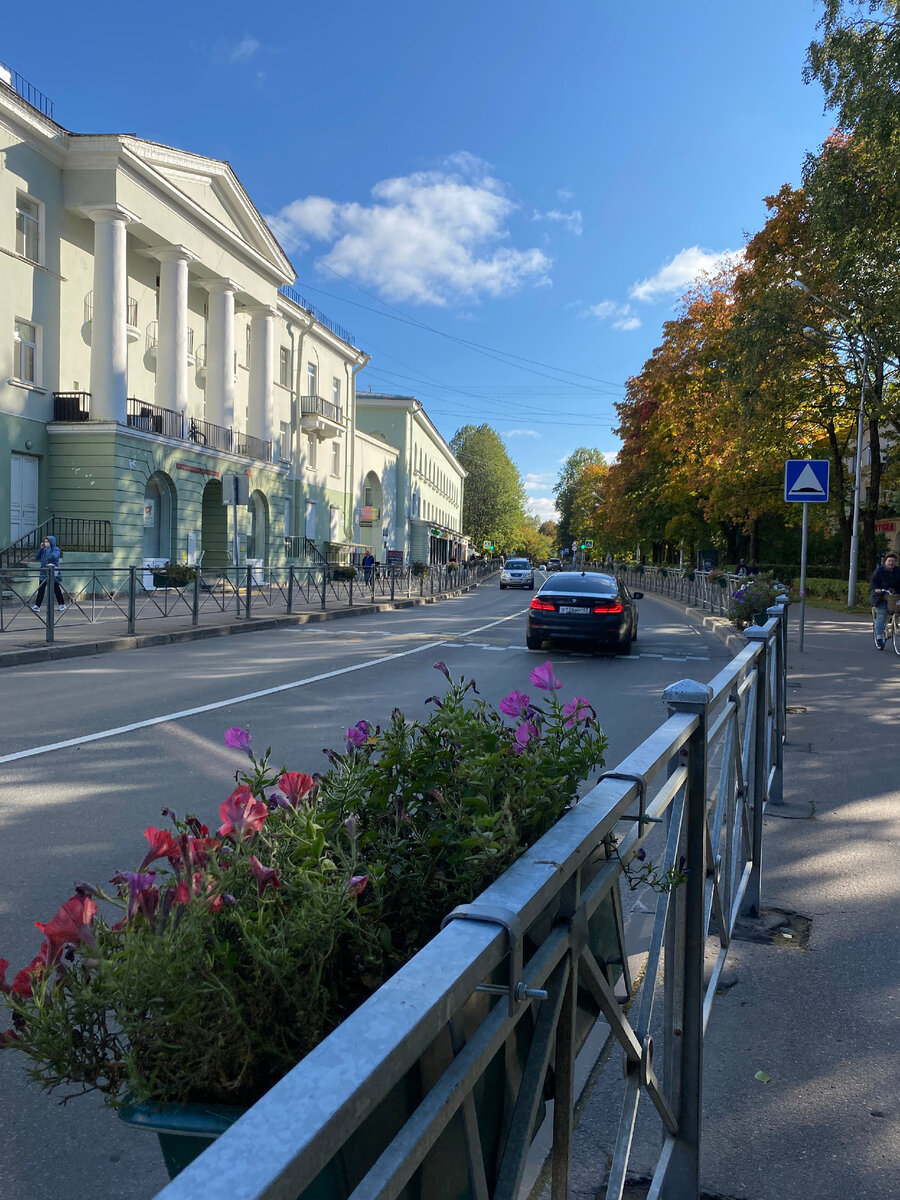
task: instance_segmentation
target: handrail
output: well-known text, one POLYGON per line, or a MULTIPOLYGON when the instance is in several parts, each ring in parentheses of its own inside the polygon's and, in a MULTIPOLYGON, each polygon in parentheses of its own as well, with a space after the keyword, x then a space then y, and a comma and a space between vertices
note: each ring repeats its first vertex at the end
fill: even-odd
POLYGON ((482 920, 454 920, 158 1195, 158 1200, 231 1200, 236 1196, 264 1200, 299 1195, 348 1147, 349 1186, 335 1193, 343 1200, 396 1200, 415 1173, 422 1182, 416 1195, 510 1198, 516 1196, 544 1095, 554 1094, 552 1197, 569 1197, 577 1001, 602 1014, 624 1053, 626 1081, 605 1197, 622 1196, 641 1096, 663 1135, 650 1193, 665 1200, 699 1200, 703 1037, 738 915, 758 916, 763 813, 781 784, 785 674, 783 606, 774 606, 764 627, 748 631, 749 644, 707 685, 684 679, 663 692, 670 716, 472 904, 482 920), (657 868, 685 871, 683 887, 659 893, 640 995, 627 1011, 613 987, 625 958, 603 957, 590 937, 591 922, 605 914, 619 927, 621 875, 662 821, 667 831, 657 868), (477 989, 502 977, 521 962, 520 984, 547 997, 539 1002, 508 995, 493 1001, 477 989), (496 1121, 488 1137, 475 1101, 482 1090, 496 1121), (662 1053, 654 1057, 657 997, 661 991, 662 1053), (715 959, 710 977, 703 981, 706 952, 715 959), (449 1162, 462 1172, 444 1181, 449 1162), (502 1085, 491 1093, 490 1083, 499 1073, 502 1085))
POLYGON ((51 535, 56 538, 59 549, 64 552, 93 553, 109 553, 112 549, 112 526, 109 520, 82 518, 62 518, 54 515, 0 551, 0 568, 7 569, 31 560, 45 536, 51 535))

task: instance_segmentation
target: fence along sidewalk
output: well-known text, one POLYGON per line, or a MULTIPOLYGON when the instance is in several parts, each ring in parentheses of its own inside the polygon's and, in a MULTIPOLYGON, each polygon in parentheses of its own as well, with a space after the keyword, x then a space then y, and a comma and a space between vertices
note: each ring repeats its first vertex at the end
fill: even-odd
POLYGON ((784 605, 773 607, 764 626, 748 631, 748 645, 706 686, 686 679, 665 690, 669 718, 473 903, 451 915, 444 930, 159 1194, 158 1200, 278 1200, 298 1196, 337 1161, 345 1181, 308 1194, 343 1200, 515 1200, 548 1087, 552 1092, 552 1200, 568 1200, 574 1101, 574 1064, 585 1014, 602 1015, 625 1056, 626 1083, 605 1197, 621 1197, 632 1148, 639 1099, 647 1096, 663 1136, 650 1194, 664 1200, 700 1200, 702 1041, 738 914, 759 915, 762 820, 767 802, 780 799, 785 702, 784 605), (626 1014, 616 983, 630 993, 619 890, 622 871, 659 825, 667 829, 660 871, 686 860, 687 884, 658 898, 640 997, 626 1014), (657 1062, 652 1029, 661 1028, 662 1051, 657 1062), (710 979, 704 984, 704 955, 714 959, 710 979), (656 1001, 663 969, 666 980, 662 1005, 656 1001))
POLYGON ((162 572, 140 566, 115 569, 95 569, 67 565, 62 581, 69 600, 65 614, 57 611, 52 580, 48 581, 45 603, 38 614, 31 610, 37 579, 20 571, 0 571, 0 632, 38 634, 43 626, 45 642, 53 644, 60 628, 105 624, 110 635, 134 635, 141 621, 175 619, 194 626, 220 615, 223 620, 250 620, 261 615, 289 614, 305 611, 327 611, 356 605, 444 595, 477 582, 493 569, 488 563, 449 569, 437 565, 421 575, 409 567, 376 569, 367 583, 361 570, 352 578, 344 578, 330 566, 266 568, 262 581, 257 576, 258 567, 231 568, 204 575, 198 572, 193 582, 157 588, 152 581, 162 572))

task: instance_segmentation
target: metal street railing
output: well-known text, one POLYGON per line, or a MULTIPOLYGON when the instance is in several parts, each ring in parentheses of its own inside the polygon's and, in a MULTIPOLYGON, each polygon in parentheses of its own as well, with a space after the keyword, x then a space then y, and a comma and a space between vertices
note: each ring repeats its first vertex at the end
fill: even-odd
MULTIPOLYGON (((413 597, 440 596, 477 581, 492 570, 487 564, 467 565, 455 571, 436 566, 421 576, 411 567, 381 567, 368 574, 360 567, 353 576, 330 564, 301 567, 243 567, 200 572, 187 583, 172 582, 162 569, 140 566, 94 569, 83 564, 64 566, 59 580, 66 596, 65 612, 59 611, 51 577, 39 612, 32 609, 39 583, 37 564, 28 563, 18 569, 0 570, 0 633, 28 630, 31 634, 43 624, 46 643, 54 643, 57 630, 81 624, 106 625, 111 637, 119 632, 134 635, 143 621, 174 618, 195 626, 221 614, 225 619, 250 620, 262 613, 289 615, 311 609, 321 611, 413 597)), ((108 526, 108 522, 55 521, 58 525, 35 532, 58 532, 71 545, 77 531, 83 540, 86 531, 74 529, 75 525, 108 526)), ((103 529, 92 531, 100 538, 103 529)))
POLYGON ((781 789, 785 670, 782 605, 776 605, 764 626, 748 630, 748 645, 707 685, 684 679, 664 691, 669 718, 473 903, 451 913, 441 932, 158 1195, 158 1200, 273 1200, 326 1194, 334 1200, 515 1200, 547 1096, 553 1099, 551 1170, 553 1200, 569 1198, 577 1033, 585 1010, 601 1014, 622 1053, 626 1081, 611 1162, 598 1160, 591 1194, 622 1197, 641 1099, 661 1133, 661 1145, 648 1195, 663 1200, 699 1200, 704 1032, 738 915, 759 913, 763 813, 781 789), (640 993, 629 1009, 623 1003, 629 982, 621 939, 620 877, 646 843, 658 846, 657 870, 683 871, 684 886, 657 893, 654 923, 640 993), (600 916, 614 925, 613 935, 597 940, 591 931, 600 916))

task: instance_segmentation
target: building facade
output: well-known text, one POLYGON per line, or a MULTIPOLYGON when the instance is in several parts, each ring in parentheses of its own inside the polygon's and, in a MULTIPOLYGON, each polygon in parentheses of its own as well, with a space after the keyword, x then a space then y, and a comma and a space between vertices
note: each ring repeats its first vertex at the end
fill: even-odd
POLYGON ((462 533, 462 512, 466 472, 415 397, 369 392, 358 392, 356 406, 357 428, 398 448, 397 473, 397 508, 404 518, 395 527, 395 551, 403 553, 404 561, 442 564, 450 560, 465 561, 469 558, 469 543, 462 533))
POLYGON ((237 509, 239 559, 260 567, 354 559, 370 547, 380 561, 388 549, 443 562, 461 510, 461 470, 416 400, 385 397, 385 438, 367 425, 357 438, 356 378, 369 360, 343 331, 295 292, 293 266, 228 164, 130 136, 72 134, 54 121, 31 89, 25 98, 0 69, 0 279, 0 492, 0 550, 52 521, 65 522, 70 544, 96 565, 120 566, 169 560, 201 563, 204 570, 225 569, 233 560, 232 510, 223 500, 223 480, 235 474, 249 477, 249 503, 237 509))

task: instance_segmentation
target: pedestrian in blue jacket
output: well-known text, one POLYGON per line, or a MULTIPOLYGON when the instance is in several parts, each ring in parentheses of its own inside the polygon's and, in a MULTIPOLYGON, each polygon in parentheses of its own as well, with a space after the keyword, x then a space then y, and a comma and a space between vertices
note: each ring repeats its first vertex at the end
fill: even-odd
POLYGON ((60 561, 60 552, 54 536, 48 535, 43 538, 39 550, 33 557, 41 564, 40 571, 40 584, 32 607, 34 611, 39 612, 45 595, 48 577, 48 567, 52 565, 55 569, 54 576, 54 593, 61 613, 66 610, 65 597, 60 585, 61 574, 60 561))

